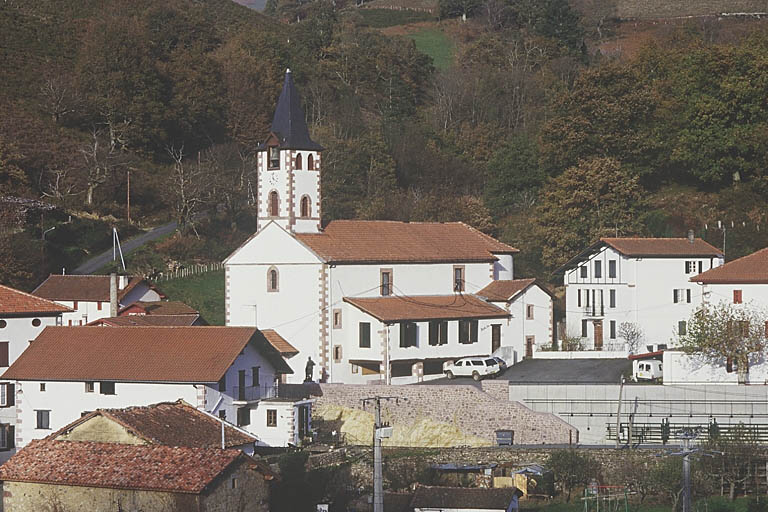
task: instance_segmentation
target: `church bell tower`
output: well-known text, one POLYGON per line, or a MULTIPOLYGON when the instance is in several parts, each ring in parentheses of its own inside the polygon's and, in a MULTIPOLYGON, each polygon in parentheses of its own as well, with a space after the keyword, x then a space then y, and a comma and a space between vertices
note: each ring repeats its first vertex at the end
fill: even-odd
POLYGON ((268 138, 257 148, 257 180, 258 230, 262 229, 269 221, 274 221, 290 232, 303 233, 316 233, 320 231, 320 175, 322 146, 311 140, 299 97, 289 68, 286 72, 283 88, 278 101, 268 138))

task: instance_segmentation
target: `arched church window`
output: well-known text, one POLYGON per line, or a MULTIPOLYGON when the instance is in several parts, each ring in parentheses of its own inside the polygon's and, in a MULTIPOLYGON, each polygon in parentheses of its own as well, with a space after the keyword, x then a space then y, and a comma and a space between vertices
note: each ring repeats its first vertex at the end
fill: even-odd
POLYGON ((271 191, 269 197, 269 215, 276 218, 279 214, 279 197, 277 191, 271 191))
POLYGON ((302 196, 300 204, 300 218, 309 218, 311 215, 311 207, 310 198, 307 196, 302 196))
POLYGON ((274 267, 270 267, 267 273, 267 292, 275 292, 279 291, 279 275, 278 270, 274 267))
POLYGON ((314 170, 314 158, 312 154, 311 153, 308 157, 307 162, 308 160, 308 170, 314 170))
POLYGON ((300 154, 298 154, 295 159, 295 167, 297 170, 301 170, 302 168, 302 155, 300 154))

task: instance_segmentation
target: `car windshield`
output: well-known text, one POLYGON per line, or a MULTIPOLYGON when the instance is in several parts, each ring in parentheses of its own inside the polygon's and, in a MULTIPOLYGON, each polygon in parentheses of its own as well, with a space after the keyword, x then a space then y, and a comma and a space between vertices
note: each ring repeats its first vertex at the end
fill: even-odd
POLYGON ((497 365, 498 363, 496 360, 491 358, 492 359, 488 359, 485 361, 486 365, 490 366, 493 365, 497 365))

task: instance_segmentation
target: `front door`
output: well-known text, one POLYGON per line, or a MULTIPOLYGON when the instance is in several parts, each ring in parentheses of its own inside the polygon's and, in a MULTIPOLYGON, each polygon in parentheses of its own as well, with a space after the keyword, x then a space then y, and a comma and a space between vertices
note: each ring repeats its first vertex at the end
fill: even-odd
POLYGON ((501 324, 493 324, 491 333, 492 337, 492 348, 491 353, 493 353, 500 348, 501 342, 501 324))
POLYGON ((525 357, 528 358, 532 358, 533 356, 534 337, 532 336, 527 336, 526 339, 526 350, 525 357))
POLYGON ((603 325, 602 320, 594 320, 594 350, 602 350, 603 344, 603 325))

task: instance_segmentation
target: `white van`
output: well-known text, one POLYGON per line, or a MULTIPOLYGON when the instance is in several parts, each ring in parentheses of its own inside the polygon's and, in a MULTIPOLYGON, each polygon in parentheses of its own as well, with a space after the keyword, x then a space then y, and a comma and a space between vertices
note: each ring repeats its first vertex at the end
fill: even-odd
POLYGON ((633 381, 637 382, 641 380, 648 381, 654 381, 663 378, 662 362, 654 359, 648 359, 644 360, 633 360, 633 381))

